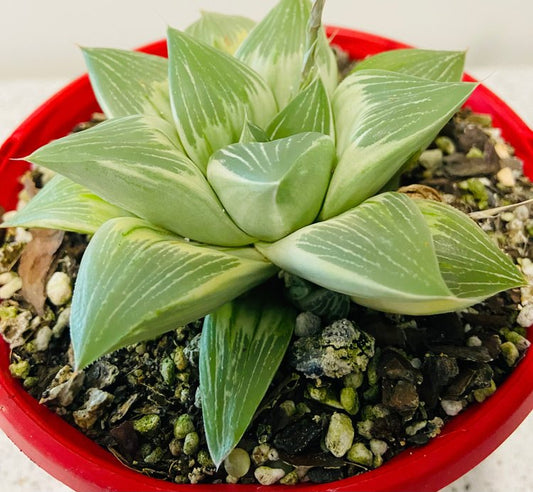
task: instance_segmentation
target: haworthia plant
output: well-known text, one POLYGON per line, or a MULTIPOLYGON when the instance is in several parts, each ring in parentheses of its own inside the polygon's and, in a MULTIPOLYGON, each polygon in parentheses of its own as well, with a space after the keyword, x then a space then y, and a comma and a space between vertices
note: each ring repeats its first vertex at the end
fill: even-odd
POLYGON ((324 1, 283 0, 256 26, 241 18, 208 14, 184 32, 168 29, 169 59, 111 49, 84 49, 93 88, 109 121, 43 146, 27 159, 62 174, 50 182, 31 204, 10 219, 6 226, 52 227, 94 234, 83 257, 72 300, 71 331, 77 368, 83 368, 107 352, 157 335, 207 315, 201 345, 202 405, 207 442, 214 461, 219 464, 238 442, 272 379, 292 332, 293 314, 284 304, 237 298, 283 269, 302 278, 288 288, 297 304, 304 307, 316 297, 327 312, 347 313, 350 300, 374 308, 403 314, 432 314, 464 308, 502 290, 520 286, 524 280, 515 266, 468 217, 444 204, 414 200, 396 192, 375 194, 430 142, 476 87, 460 81, 464 54, 403 49, 366 59, 337 87, 337 70, 319 20, 324 1))

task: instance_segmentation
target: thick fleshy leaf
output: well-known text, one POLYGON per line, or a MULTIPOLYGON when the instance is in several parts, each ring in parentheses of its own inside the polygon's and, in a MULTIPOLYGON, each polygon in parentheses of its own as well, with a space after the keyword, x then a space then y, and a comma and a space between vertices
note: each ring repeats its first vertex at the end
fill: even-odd
MULTIPOLYGON (((453 292, 447 285, 440 271, 439 260, 443 263, 447 259, 443 251, 438 259, 431 232, 424 216, 414 201, 404 195, 396 193, 385 193, 372 198, 355 208, 335 218, 306 227, 273 244, 260 243, 255 246, 275 264, 287 271, 329 289, 349 295, 358 303, 382 311, 416 315, 433 314, 461 309, 479 302, 488 295, 473 295, 473 289, 467 289, 463 292, 458 281, 452 284, 453 292)), ((476 241, 456 235, 456 256, 470 256, 469 249, 476 241)), ((501 262, 496 267, 486 266, 484 272, 486 282, 493 279, 498 283, 506 266, 501 262)), ((467 279, 469 274, 475 275, 479 266, 470 266, 467 261, 460 264, 466 271, 461 277, 467 279)), ((511 286, 513 275, 508 273, 506 287, 511 286)), ((458 267, 450 270, 452 274, 458 267)))
POLYGON ((328 96, 321 79, 317 79, 294 98, 272 121, 268 127, 268 133, 272 140, 291 136, 298 133, 307 132, 317 132, 331 136, 334 140, 334 127, 331 106, 328 96))
MULTIPOLYGON (((280 108, 285 107, 290 100, 299 92, 307 38, 307 29, 311 8, 309 0, 281 0, 263 19, 252 31, 234 55, 261 74, 273 90, 280 108)), ((323 30, 321 30, 315 60, 318 65, 318 71, 328 91, 332 92, 337 83, 337 67, 332 53, 328 46, 323 30)))
POLYGON ((77 367, 82 368, 106 353, 127 345, 152 338, 203 316, 269 278, 277 270, 251 248, 222 250, 191 244, 138 218, 121 218, 108 221, 96 232, 83 256, 73 295, 71 322, 71 334, 77 367))
POLYGON ((357 64, 354 68, 352 72, 369 69, 385 70, 402 73, 436 81, 447 82, 456 82, 460 81, 463 73, 465 58, 465 52, 461 51, 445 51, 414 49, 402 49, 388 51, 369 57, 357 64))
POLYGON ((452 207, 439 202, 424 200, 414 200, 416 204, 423 214, 430 228, 442 275, 451 291, 456 295, 462 297, 489 297, 501 291, 524 285, 524 279, 510 258, 503 253, 490 239, 486 233, 469 217, 452 207))
POLYGON ((177 30, 169 29, 168 34, 170 94, 173 113, 180 139, 189 157, 205 172, 209 156, 217 150, 225 146, 239 141, 243 126, 243 121, 247 120, 263 129, 277 112, 277 106, 271 90, 260 76, 240 61, 177 30))
POLYGON ((335 155, 335 147, 330 137, 317 133, 301 133, 290 137, 269 142, 259 143, 234 144, 216 152, 209 162, 207 171, 208 179, 228 213, 239 227, 248 234, 267 241, 276 240, 305 225, 311 223, 319 212, 329 181, 335 155))
POLYGON ((92 193, 86 188, 60 175, 55 175, 23 209, 17 212, 15 216, 2 223, 0 227, 21 227, 46 228, 71 231, 80 233, 93 234, 104 223, 111 218, 132 216, 128 212, 105 201, 92 193))
POLYGON ((85 186, 102 198, 143 218, 185 237, 203 242, 227 246, 237 246, 251 243, 252 239, 241 231, 228 217, 218 199, 201 172, 180 150, 178 138, 172 125, 159 118, 136 116, 131 116, 105 122, 91 129, 71 135, 42 147, 29 157, 29 161, 49 168, 85 186))
POLYGON ((252 123, 245 121, 239 140, 239 143, 262 142, 266 142, 270 140, 268 136, 264 130, 257 126, 252 123))
POLYGON ((364 70, 350 75, 336 90, 332 104, 336 128, 338 164, 333 175, 321 214, 322 219, 330 218, 352 208, 381 189, 407 161, 411 156, 429 144, 439 131, 468 97, 475 88, 477 84, 463 83, 436 82, 407 75, 377 70, 364 70))
POLYGON ((252 20, 241 16, 231 15, 202 11, 200 19, 185 29, 185 32, 196 39, 229 54, 233 54, 247 36, 256 23, 252 20))
POLYGON ((252 419, 272 380, 287 349, 295 325, 296 312, 285 303, 271 299, 272 292, 254 292, 225 305, 205 318, 200 345, 200 358, 199 365, 203 420, 209 452, 217 468, 225 458, 239 442, 252 419))
POLYGON ((83 52, 94 92, 101 107, 108 118, 114 118, 132 115, 141 114, 161 117, 169 122, 173 122, 170 104, 168 86, 168 63, 165 58, 138 52, 104 48, 84 48, 83 52))

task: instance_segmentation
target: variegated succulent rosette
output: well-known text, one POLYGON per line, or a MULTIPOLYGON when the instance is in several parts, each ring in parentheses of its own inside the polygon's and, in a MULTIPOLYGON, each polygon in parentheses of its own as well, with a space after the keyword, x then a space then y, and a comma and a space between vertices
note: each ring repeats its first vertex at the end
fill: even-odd
POLYGON ((285 353, 293 330, 295 311, 270 292, 241 296, 283 270, 326 288, 350 296, 356 303, 383 311, 406 314, 433 314, 465 308, 501 291, 524 284, 522 276, 510 261, 469 217, 442 203, 408 197, 392 190, 395 176, 426 147, 475 89, 475 84, 461 82, 465 53, 400 49, 363 60, 339 85, 336 61, 320 22, 323 1, 281 0, 258 25, 242 17, 208 13, 184 32, 168 29, 168 59, 136 52, 97 48, 83 49, 95 94, 108 119, 94 128, 51 142, 28 157, 29 161, 58 173, 41 192, 3 226, 44 227, 92 235, 82 261, 72 300, 71 335, 77 367, 81 369, 108 352, 145 340, 205 316, 200 352, 200 376, 205 433, 212 457, 217 467, 242 438, 285 353))

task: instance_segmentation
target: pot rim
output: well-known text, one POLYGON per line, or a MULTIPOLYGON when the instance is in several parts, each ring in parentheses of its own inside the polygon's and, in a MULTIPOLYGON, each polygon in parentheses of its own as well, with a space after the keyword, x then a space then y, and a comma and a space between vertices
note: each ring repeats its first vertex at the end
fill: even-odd
MULTIPOLYGON (((528 377, 533 370, 533 351, 531 349, 512 374, 491 397, 481 404, 473 405, 445 425, 441 435, 422 447, 407 449, 381 467, 363 474, 328 484, 299 484, 290 490, 301 490, 350 492, 365 491, 437 490, 456 479, 481 461, 508 437, 533 408, 533 378, 528 377)), ((90 491, 115 490, 210 492, 214 485, 179 485, 145 476, 124 466, 109 453, 29 395, 9 373, 9 347, 0 340, 0 426, 15 444, 35 462, 53 476, 76 490, 90 491)), ((3 183, 13 183, 28 165, 10 165, 11 159, 25 156, 49 140, 66 134, 78 121, 86 121, 97 108, 86 74, 65 87, 45 102, 20 125, 0 148, 0 175, 3 183), (68 113, 67 118, 48 127, 50 119, 60 108, 68 113)), ((515 147, 516 153, 524 162, 525 173, 533 177, 533 133, 512 109, 481 84, 467 103, 474 111, 491 113, 495 127, 501 128, 503 137, 515 147)), ((330 26, 326 31, 332 43, 340 46, 356 59, 386 50, 411 47, 405 44, 364 32, 330 26)), ((259 485, 224 485, 216 486, 220 492, 238 491, 243 492, 261 491, 266 489, 259 485)), ((143 46, 139 51, 166 56, 165 40, 143 46)), ((18 190, 13 186, 8 194, 2 194, 0 206, 13 205, 18 190)), ((269 491, 286 491, 285 486, 268 486, 269 491)), ((533 341, 533 328, 529 328, 528 338, 533 341)), ((476 81, 466 74, 464 80, 476 81)))

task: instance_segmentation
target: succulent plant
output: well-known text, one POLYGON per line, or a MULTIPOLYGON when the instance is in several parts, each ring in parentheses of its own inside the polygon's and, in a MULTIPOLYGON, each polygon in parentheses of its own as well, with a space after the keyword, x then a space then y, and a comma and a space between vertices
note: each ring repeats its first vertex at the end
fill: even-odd
POLYGON ((94 128, 51 142, 26 159, 58 173, 43 190, 3 226, 58 228, 92 235, 82 261, 72 298, 71 333, 77 367, 84 368, 103 354, 155 336, 205 316, 200 352, 200 371, 205 432, 211 454, 217 467, 239 442, 288 347, 296 312, 273 294, 271 285, 241 296, 283 270, 324 288, 350 296, 356 303, 380 310, 406 314, 433 314, 466 308, 498 292, 524 283, 520 273, 468 216, 440 202, 415 199, 389 189, 406 164, 427 146, 473 91, 476 84, 460 82, 465 53, 399 49, 361 61, 339 85, 337 66, 320 21, 324 1, 282 0, 257 26, 245 18, 208 13, 184 32, 168 29, 168 59, 137 52, 95 48, 83 49, 95 94, 108 119, 94 128))

